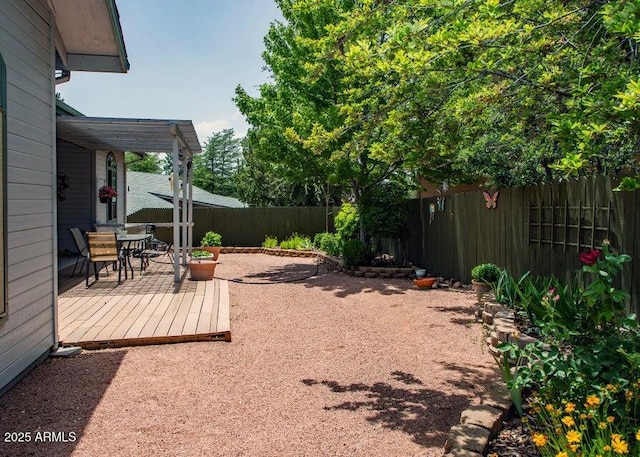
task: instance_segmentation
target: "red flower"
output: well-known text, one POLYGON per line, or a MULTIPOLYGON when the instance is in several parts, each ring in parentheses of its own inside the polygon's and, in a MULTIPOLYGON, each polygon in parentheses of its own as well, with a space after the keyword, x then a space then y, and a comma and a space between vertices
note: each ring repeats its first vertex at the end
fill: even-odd
POLYGON ((108 186, 104 185, 106 186, 103 186, 99 189, 98 194, 99 198, 111 198, 116 197, 118 196, 118 192, 114 189, 112 187, 108 186))
POLYGON ((579 257, 580 257, 581 262, 585 264, 586 265, 593 265, 597 260, 601 252, 599 249, 594 249, 592 250, 587 252, 581 253, 579 257))

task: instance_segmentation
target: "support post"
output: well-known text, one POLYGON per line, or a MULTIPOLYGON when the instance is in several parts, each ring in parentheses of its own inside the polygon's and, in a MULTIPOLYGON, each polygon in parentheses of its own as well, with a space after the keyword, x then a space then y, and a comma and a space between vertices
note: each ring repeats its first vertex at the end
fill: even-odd
POLYGON ((187 234, 187 227, 188 223, 187 212, 187 193, 186 184, 189 178, 188 174, 187 161, 188 159, 186 150, 182 158, 182 164, 181 164, 183 180, 183 188, 181 193, 182 209, 182 215, 181 238, 184 244, 182 251, 182 265, 186 266, 187 262, 187 251, 192 246, 188 243, 187 234))
POLYGON ((193 240, 193 156, 191 156, 189 162, 188 170, 189 169, 187 190, 188 188, 188 230, 187 234, 188 246, 190 247, 194 245, 193 240))
POLYGON ((180 250, 181 252, 180 235, 179 190, 179 147, 178 136, 174 134, 173 143, 173 161, 172 165, 173 175, 173 234, 174 256, 174 282, 180 282, 180 250))

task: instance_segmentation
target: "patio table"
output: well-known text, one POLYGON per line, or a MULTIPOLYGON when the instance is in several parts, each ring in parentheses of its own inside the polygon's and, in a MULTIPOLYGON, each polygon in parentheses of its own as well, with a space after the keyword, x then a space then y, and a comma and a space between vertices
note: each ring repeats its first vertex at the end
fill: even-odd
POLYGON ((147 263, 144 259, 143 255, 145 248, 144 243, 151 238, 151 234, 142 233, 136 234, 122 234, 116 232, 116 238, 120 249, 122 250, 124 257, 125 277, 127 277, 127 265, 131 272, 131 277, 134 278, 133 268, 131 262, 131 258, 136 252, 140 253, 141 259, 141 270, 146 269, 147 263))

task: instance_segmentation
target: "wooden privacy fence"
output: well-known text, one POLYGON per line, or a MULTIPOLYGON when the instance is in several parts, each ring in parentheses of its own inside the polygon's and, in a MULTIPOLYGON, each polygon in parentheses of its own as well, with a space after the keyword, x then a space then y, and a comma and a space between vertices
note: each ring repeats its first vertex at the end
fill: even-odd
POLYGON ((534 275, 554 275, 563 280, 570 281, 581 267, 579 253, 600 245, 607 238, 616 252, 630 254, 633 260, 625 265, 620 285, 632 294, 632 309, 640 311, 640 211, 636 211, 640 205, 640 192, 613 192, 617 182, 610 178, 603 177, 591 179, 581 179, 524 188, 500 188, 495 209, 487 209, 482 192, 445 195, 443 211, 439 209, 435 198, 412 200, 412 216, 409 222, 411 238, 404 243, 404 255, 411 261, 435 274, 446 277, 454 277, 468 283, 472 267, 480 263, 491 262, 508 269, 514 276, 530 271, 534 275), (429 211, 430 204, 434 205, 435 211, 429 211))
MULTIPOLYGON (((327 227, 329 231, 334 231, 333 218, 339 212, 339 207, 300 207, 277 207, 275 208, 193 208, 194 221, 193 236, 194 244, 198 245, 205 232, 211 230, 221 234, 224 246, 260 246, 267 235, 276 237, 280 241, 294 233, 313 237, 317 233, 324 232, 327 227)), ((140 211, 128 217, 127 223, 143 222, 172 222, 173 213, 171 209, 150 209, 140 211)), ((172 239, 172 228, 157 228, 156 237, 168 241, 172 239)))

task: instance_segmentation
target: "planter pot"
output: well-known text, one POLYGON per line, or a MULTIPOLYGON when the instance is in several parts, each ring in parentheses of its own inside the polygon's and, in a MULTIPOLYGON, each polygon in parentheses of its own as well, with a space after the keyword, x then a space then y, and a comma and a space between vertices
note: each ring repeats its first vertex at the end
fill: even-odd
POLYGON ((415 269, 415 272, 416 278, 423 278, 425 277, 427 272, 426 269, 415 269))
POLYGON ((108 197, 99 197, 100 202, 103 203, 110 203, 112 200, 112 198, 108 197))
POLYGON ((418 278, 413 280, 416 285, 421 288, 432 288, 435 283, 436 283, 437 279, 438 278, 432 277, 428 277, 426 278, 418 278))
POLYGON ((213 254, 213 260, 217 260, 221 252, 221 247, 219 246, 202 246, 197 249, 204 251, 209 252, 213 254))
POLYGON ((479 304, 483 303, 484 296, 491 291, 491 284, 489 283, 472 280, 473 289, 476 293, 477 299, 479 304))
POLYGON ((209 280, 213 279, 215 269, 217 262, 210 260, 193 260, 188 263, 188 266, 191 279, 198 281, 205 280, 209 280))

